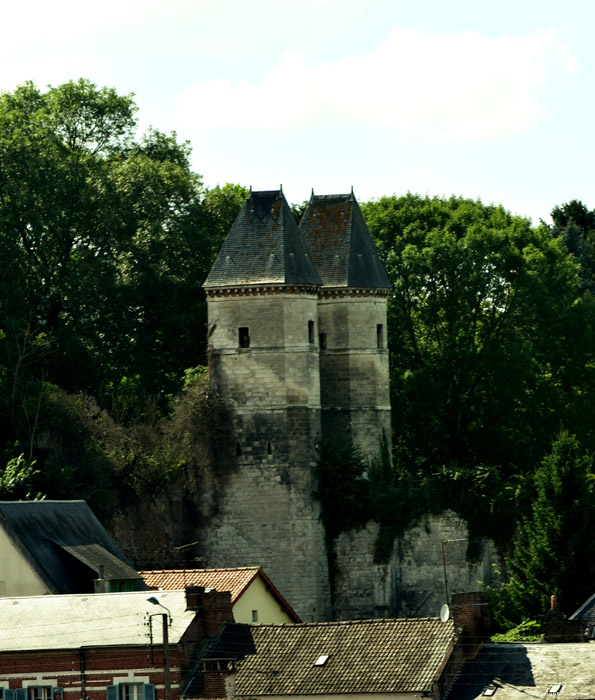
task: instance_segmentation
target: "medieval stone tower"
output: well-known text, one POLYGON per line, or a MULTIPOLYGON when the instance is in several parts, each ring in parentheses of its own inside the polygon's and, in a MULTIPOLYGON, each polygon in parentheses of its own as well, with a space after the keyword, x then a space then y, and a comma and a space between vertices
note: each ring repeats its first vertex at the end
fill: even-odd
POLYGON ((367 457, 377 457, 383 434, 390 437, 390 411, 388 393, 388 356, 386 348, 386 299, 390 285, 353 194, 312 198, 299 228, 281 191, 251 192, 235 222, 204 285, 209 303, 210 386, 225 400, 232 418, 235 468, 230 471, 218 514, 209 527, 204 548, 210 566, 262 565, 305 622, 330 618, 330 592, 324 532, 315 493, 315 469, 321 437, 337 433, 358 444, 367 457))

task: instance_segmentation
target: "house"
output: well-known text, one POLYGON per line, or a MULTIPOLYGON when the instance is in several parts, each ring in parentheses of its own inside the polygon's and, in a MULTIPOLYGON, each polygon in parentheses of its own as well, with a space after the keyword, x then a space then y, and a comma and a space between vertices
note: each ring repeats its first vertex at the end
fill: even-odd
POLYGON ((412 618, 408 619, 381 619, 346 622, 306 623, 288 626, 226 624, 217 641, 202 658, 202 675, 195 674, 191 685, 184 692, 185 697, 284 698, 327 698, 331 696, 355 697, 416 698, 422 695, 439 700, 444 697, 463 661, 461 640, 452 619, 443 623, 439 618, 412 618))
POLYGON ((270 699, 328 700, 329 696, 342 696, 347 700, 365 696, 368 700, 428 697, 434 700, 445 698, 465 660, 474 658, 484 641, 489 638, 489 619, 486 592, 472 592, 452 596, 452 613, 443 611, 440 618, 382 619, 277 625, 226 624, 215 641, 207 645, 183 693, 184 698, 236 698, 251 700, 266 696, 270 699))
POLYGON ((154 590, 180 590, 189 585, 201 586, 230 592, 235 622, 242 623, 290 624, 301 622, 300 618, 270 580, 261 567, 260 566, 214 569, 156 570, 139 572, 148 587, 154 590))
POLYGON ((475 658, 465 664, 449 695, 449 700, 482 700, 486 697, 492 697, 496 700, 514 700, 555 697, 561 700, 592 700, 595 696, 595 645, 582 643, 528 643, 524 644, 501 643, 484 645, 475 658))
POLYGON ((77 698, 95 700, 178 700, 180 687, 187 683, 186 674, 195 661, 195 656, 209 639, 215 638, 224 623, 232 621, 230 594, 190 587, 185 591, 112 593, 89 595, 55 595, 0 599, 0 697, 4 700, 67 700, 77 698))
POLYGON ((569 621, 580 620, 584 624, 585 639, 595 639, 595 593, 574 613, 569 617, 569 621))
POLYGON ((50 594, 89 593, 96 591, 139 590, 146 588, 141 577, 84 501, 0 501, 0 596, 28 596, 50 594))

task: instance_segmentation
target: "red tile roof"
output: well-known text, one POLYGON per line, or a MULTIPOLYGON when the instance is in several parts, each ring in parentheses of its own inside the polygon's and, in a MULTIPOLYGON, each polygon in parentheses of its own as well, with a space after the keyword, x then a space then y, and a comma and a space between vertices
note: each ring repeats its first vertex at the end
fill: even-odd
POLYGON ((230 591, 233 606, 256 578, 260 577, 281 606, 295 622, 301 622, 299 617, 272 583, 260 566, 247 567, 208 569, 149 570, 139 572, 148 586, 155 590, 181 590, 190 585, 204 586, 206 588, 213 588, 219 591, 230 591))

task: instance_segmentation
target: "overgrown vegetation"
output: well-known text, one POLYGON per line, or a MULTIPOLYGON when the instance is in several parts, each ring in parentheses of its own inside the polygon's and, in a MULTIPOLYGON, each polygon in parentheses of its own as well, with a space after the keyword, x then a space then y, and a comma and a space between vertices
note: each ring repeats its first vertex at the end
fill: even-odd
MULTIPOLYGON (((206 362, 206 303, 200 288, 247 192, 242 186, 230 184, 208 190, 190 166, 190 145, 153 129, 138 138, 134 98, 81 80, 42 91, 28 82, 0 99, 0 497, 87 498, 101 511, 168 488, 181 475, 196 477, 222 441, 219 415, 199 370, 187 375, 187 368, 206 362)), ((388 308, 394 454, 367 466, 356 451, 334 441, 322 446, 319 489, 329 539, 372 518, 381 524, 375 558, 386 559, 398 534, 424 512, 450 507, 467 519, 471 534, 469 557, 479 537, 490 536, 506 551, 518 526, 520 539, 509 555, 514 584, 508 592, 512 600, 527 599, 529 608, 514 615, 538 617, 543 593, 559 592, 561 605, 573 606, 583 592, 571 583, 578 569, 586 572, 595 557, 572 536, 591 526, 593 493, 589 454, 595 452, 595 213, 576 200, 554 208, 552 227, 509 214, 504 208, 458 197, 448 199, 407 194, 367 202, 361 206, 394 287, 388 308), (562 548, 557 532, 564 532, 570 546, 562 548)), ((298 217, 304 204, 293 206, 298 217)))

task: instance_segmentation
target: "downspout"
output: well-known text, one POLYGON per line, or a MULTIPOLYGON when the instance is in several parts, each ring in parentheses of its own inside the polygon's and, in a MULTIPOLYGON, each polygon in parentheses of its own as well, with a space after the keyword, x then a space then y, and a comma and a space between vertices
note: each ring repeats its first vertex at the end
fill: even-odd
POLYGON ((87 698, 85 684, 86 680, 85 673, 85 660, 84 653, 82 647, 78 651, 79 658, 80 664, 80 669, 81 699, 84 700, 87 698))

